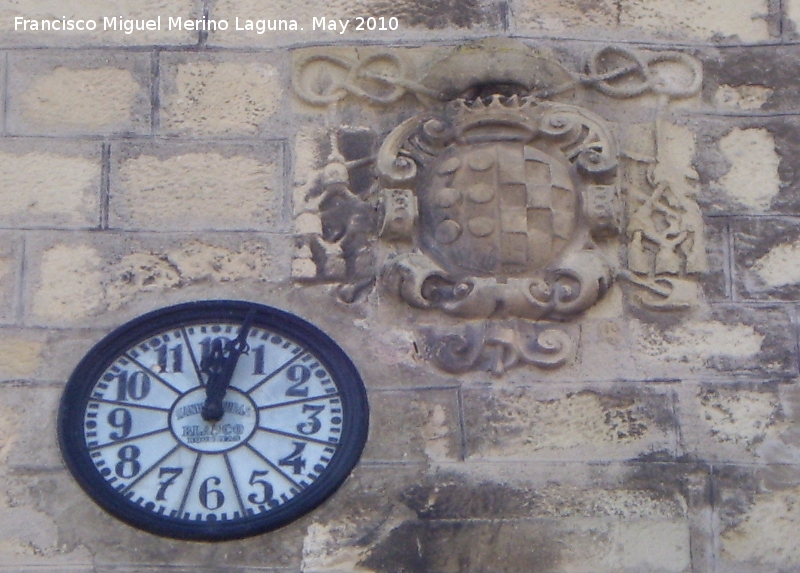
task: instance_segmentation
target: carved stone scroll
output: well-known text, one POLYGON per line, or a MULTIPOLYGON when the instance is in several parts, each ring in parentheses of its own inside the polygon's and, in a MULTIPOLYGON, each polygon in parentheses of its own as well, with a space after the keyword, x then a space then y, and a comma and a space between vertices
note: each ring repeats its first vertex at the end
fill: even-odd
POLYGON ((531 322, 522 320, 513 320, 504 322, 492 321, 468 324, 459 329, 443 329, 430 327, 423 330, 426 355, 441 369, 456 374, 476 370, 488 371, 498 376, 512 368, 523 365, 532 365, 541 368, 556 368, 565 364, 572 358, 577 347, 577 337, 561 325, 531 322))

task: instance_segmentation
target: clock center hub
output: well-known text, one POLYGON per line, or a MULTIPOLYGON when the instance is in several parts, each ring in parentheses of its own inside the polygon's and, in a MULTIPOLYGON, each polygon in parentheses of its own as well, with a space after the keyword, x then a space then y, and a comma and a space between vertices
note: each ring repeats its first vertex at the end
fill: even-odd
POLYGON ((203 453, 217 453, 229 451, 247 441, 254 432, 258 424, 258 416, 256 406, 250 397, 235 388, 228 388, 222 403, 223 415, 218 421, 206 421, 201 414, 207 397, 206 388, 200 387, 186 393, 177 400, 173 406, 169 418, 171 431, 176 439, 190 449, 203 453))

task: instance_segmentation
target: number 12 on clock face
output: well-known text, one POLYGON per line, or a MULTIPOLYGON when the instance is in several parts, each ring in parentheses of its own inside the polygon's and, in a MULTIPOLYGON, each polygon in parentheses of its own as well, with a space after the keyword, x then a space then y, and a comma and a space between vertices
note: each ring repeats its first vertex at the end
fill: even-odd
POLYGON ((169 537, 210 540, 238 538, 278 528, 314 508, 339 487, 357 462, 368 434, 368 408, 363 383, 351 361, 329 337, 299 318, 266 306, 234 301, 207 301, 162 309, 128 323, 99 343, 81 362, 66 387, 60 410, 59 435, 65 462, 85 491, 107 510, 132 525, 169 537))

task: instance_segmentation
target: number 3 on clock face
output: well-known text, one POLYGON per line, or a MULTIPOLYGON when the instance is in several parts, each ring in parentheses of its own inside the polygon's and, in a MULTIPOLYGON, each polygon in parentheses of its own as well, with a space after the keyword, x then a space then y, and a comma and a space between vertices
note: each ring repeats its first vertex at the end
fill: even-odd
POLYGON ((234 301, 203 301, 166 308, 144 315, 120 327, 96 345, 78 365, 64 391, 59 413, 59 440, 65 463, 85 491, 103 508, 129 524, 160 535, 183 539, 216 540, 241 538, 275 529, 305 514, 328 498, 344 481, 360 457, 368 433, 368 406, 363 382, 349 358, 327 335, 294 315, 254 303, 234 301))

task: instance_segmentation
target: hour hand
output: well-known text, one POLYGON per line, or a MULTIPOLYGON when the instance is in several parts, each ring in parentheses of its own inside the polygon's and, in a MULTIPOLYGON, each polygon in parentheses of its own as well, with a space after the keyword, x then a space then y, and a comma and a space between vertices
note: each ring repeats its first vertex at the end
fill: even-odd
POLYGON ((254 318, 254 311, 250 311, 245 319, 235 339, 229 340, 224 344, 219 338, 212 347, 208 355, 201 363, 201 371, 209 375, 206 387, 206 400, 201 411, 202 419, 213 423, 218 421, 224 416, 223 401, 240 356, 248 351, 246 340, 254 318))
POLYGON ((222 403, 224 397, 229 383, 223 383, 223 373, 226 368, 226 348, 222 340, 216 339, 213 343, 210 351, 206 357, 202 360, 200 367, 201 371, 207 375, 206 392, 207 397, 201 412, 203 419, 213 422, 218 421, 224 413, 222 403))

